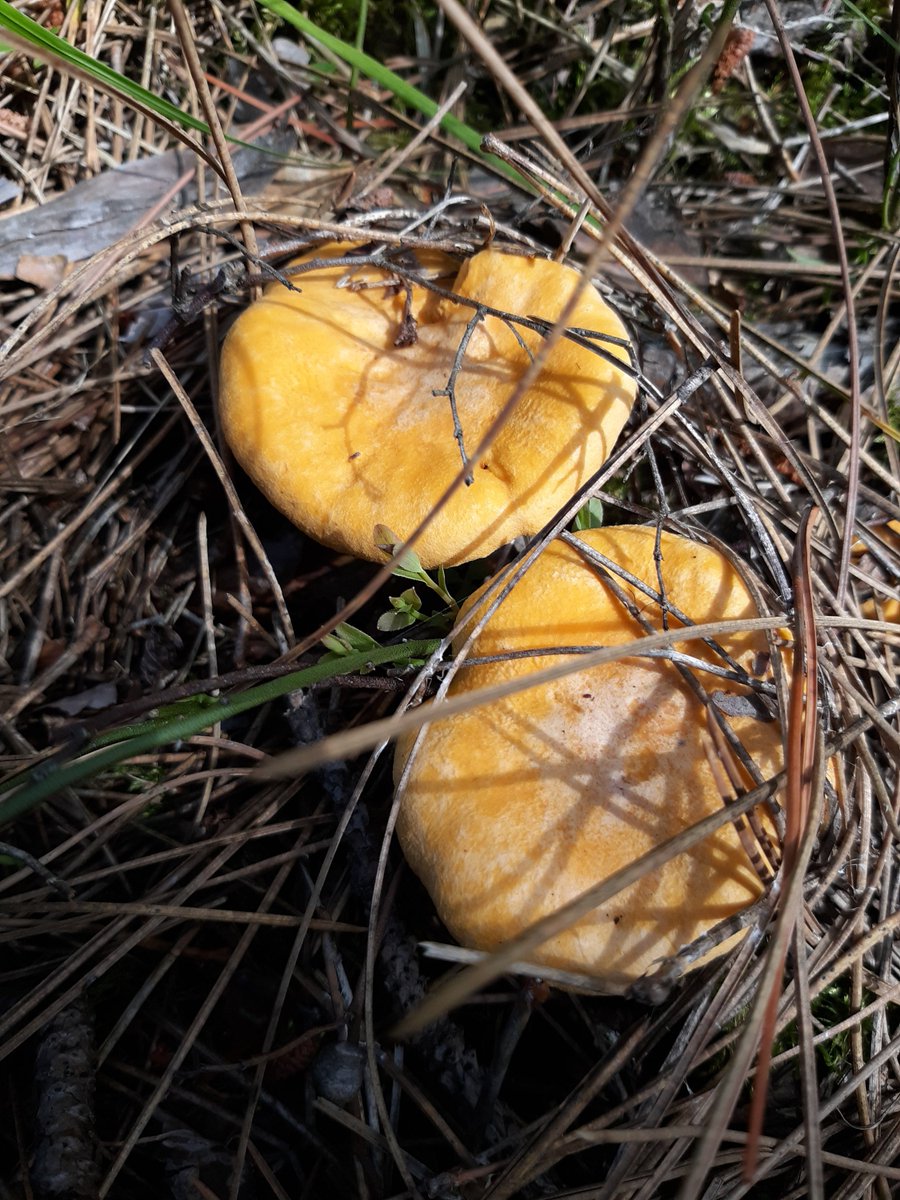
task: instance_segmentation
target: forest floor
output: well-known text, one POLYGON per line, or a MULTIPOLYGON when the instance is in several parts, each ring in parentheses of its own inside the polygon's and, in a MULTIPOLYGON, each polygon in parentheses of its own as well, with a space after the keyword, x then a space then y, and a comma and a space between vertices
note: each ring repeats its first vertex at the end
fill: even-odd
MULTIPOLYGON (((286 3, 33 0, 0 9, 0 644, 0 1076, 5 1107, 0 1197, 598 1197, 887 1197, 900 1191, 900 808, 898 332, 900 5, 761 0, 724 5, 495 0, 459 5, 333 0, 300 17, 286 3), (456 605, 489 577, 539 557, 576 514, 574 528, 647 524, 721 548, 757 590, 782 670, 766 695, 793 770, 751 773, 718 745, 709 769, 737 799, 768 797, 778 830, 749 935, 691 973, 688 953, 636 988, 527 969, 535 942, 459 967, 450 937, 395 841, 391 737, 416 726, 462 660, 447 639, 456 605), (401 273, 436 248, 458 265, 488 244, 585 268, 625 321, 636 348, 637 400, 611 464, 532 536, 426 578, 414 559, 365 561, 307 538, 266 500, 231 456, 218 410, 221 339, 250 299, 292 256, 334 241, 368 249, 400 309, 424 299, 401 273), (750 1134, 752 1082, 761 1043, 772 1057, 761 1136, 750 1134)), ((637 873, 651 881, 684 851, 671 841, 649 854, 637 873)), ((554 340, 554 311, 534 345, 554 340)), ((546 314, 509 310, 509 325, 546 314)), ((426 477, 434 447, 418 447, 426 477)))

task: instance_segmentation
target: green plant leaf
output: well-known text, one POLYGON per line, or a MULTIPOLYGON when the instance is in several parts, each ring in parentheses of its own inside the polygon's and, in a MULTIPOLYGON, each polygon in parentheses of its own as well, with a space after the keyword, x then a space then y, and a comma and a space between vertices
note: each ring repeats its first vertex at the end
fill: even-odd
MULTIPOLYGON (((439 566, 437 582, 432 578, 423 567, 419 558, 412 550, 407 550, 393 569, 392 574, 398 577, 419 583, 436 593, 447 605, 456 610, 458 606, 446 587, 446 581, 443 568, 439 566)), ((383 551, 393 557, 402 542, 386 525, 376 524, 374 534, 376 545, 383 551)))
POLYGON ((334 656, 342 656, 363 651, 368 651, 378 647, 378 643, 367 633, 348 623, 342 622, 336 626, 332 632, 321 639, 323 644, 334 656))
POLYGON ((382 632, 398 632, 416 623, 421 617, 422 613, 414 614, 408 611, 397 610, 384 613, 378 618, 377 627, 382 632))
POLYGON ((578 532, 595 528, 603 527, 603 503, 595 497, 589 500, 579 511, 574 520, 574 530, 578 532))
POLYGON ((874 35, 880 38, 896 53, 900 53, 900 44, 882 28, 883 27, 851 0, 841 0, 845 8, 864 23, 874 35))
POLYGON ((414 588, 409 588, 398 597, 388 597, 393 610, 383 614, 377 621, 377 628, 384 632, 394 632, 407 628, 418 621, 424 619, 420 599, 414 588))
POLYGON ((393 607, 399 611, 412 611, 417 612, 421 610, 421 602, 417 593, 414 588, 406 589, 399 597, 390 597, 389 601, 393 607))
MULTIPOLYGON (((346 62, 353 69, 393 93, 400 101, 431 119, 437 112, 440 105, 359 48, 346 42, 323 29, 284 0, 261 0, 262 6, 289 23, 306 37, 316 41, 346 62)), ((483 157, 480 147, 482 135, 448 112, 441 120, 441 128, 451 133, 478 156, 483 157)))
MULTIPOLYGON (((399 560, 392 573, 400 577, 415 580, 421 579, 425 573, 418 555, 413 550, 407 549, 399 560)), ((379 523, 374 528, 374 538, 376 546, 392 558, 402 543, 401 539, 387 526, 379 523)))

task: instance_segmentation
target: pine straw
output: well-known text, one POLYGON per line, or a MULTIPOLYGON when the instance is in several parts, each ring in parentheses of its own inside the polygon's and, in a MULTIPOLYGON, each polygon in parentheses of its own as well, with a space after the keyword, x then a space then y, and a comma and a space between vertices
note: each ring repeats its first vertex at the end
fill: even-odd
MULTIPOLYGON (((772 85, 769 60, 741 61, 734 49, 714 136, 776 141, 755 172, 729 178, 696 129, 679 134, 665 166, 643 159, 651 218, 637 195, 628 234, 605 246, 607 286, 640 335, 647 386, 611 478, 597 485, 609 519, 655 522, 723 540, 752 566, 791 623, 790 561, 804 510, 821 507, 800 589, 809 589, 818 630, 820 756, 835 764, 827 824, 807 823, 808 866, 784 882, 782 908, 798 925, 784 981, 769 938, 747 938, 728 958, 649 997, 575 995, 502 973, 524 948, 469 968, 431 998, 435 1023, 421 1029, 424 991, 442 972, 415 944, 441 937, 427 901, 381 838, 390 807, 389 777, 377 748, 363 770, 334 760, 349 730, 354 754, 391 726, 360 732, 413 698, 402 675, 365 675, 291 698, 68 790, 4 831, 1 1054, 7 1066, 6 1195, 28 1195, 29 1160, 47 1153, 32 1094, 47 1099, 47 1038, 94 1039, 96 1127, 77 1134, 96 1155, 100 1195, 402 1195, 651 1197, 666 1194, 741 1196, 750 1066, 765 997, 777 990, 772 1086, 753 1194, 887 1197, 900 1177, 897 914, 898 748, 895 611, 900 565, 897 446, 884 432, 896 371, 896 243, 876 233, 882 136, 832 113, 827 146, 853 142, 859 161, 834 173, 863 347, 858 432, 845 363, 847 308, 826 195, 784 118, 793 101, 772 85), (309 774, 247 781, 256 765, 313 742, 309 774), (702 186, 684 181, 684 160, 702 153, 712 166, 702 186), (845 529, 848 474, 857 455, 856 529, 845 529), (842 546, 852 546, 847 585, 839 601, 842 546), (400 1017, 413 1032, 399 1045, 389 1034, 400 1017)), ((329 78, 284 66, 247 8, 211 5, 191 14, 216 113, 227 131, 287 121, 293 158, 261 195, 227 194, 198 166, 199 205, 149 219, 45 289, 11 279, 4 292, 0 559, 0 719, 6 772, 178 698, 255 683, 274 663, 315 661, 321 631, 359 607, 358 622, 373 630, 385 575, 305 543, 231 468, 212 405, 219 335, 249 290, 215 272, 242 259, 249 229, 265 248, 332 235, 394 242, 441 198, 449 160, 439 141, 424 139, 404 161, 371 148, 377 135, 410 125, 385 96, 349 96, 342 67, 329 78), (172 316, 167 252, 177 238, 177 265, 199 283, 151 364, 147 352, 172 316)), ((700 42, 691 5, 677 10, 675 27, 547 7, 533 17, 505 3, 494 8, 490 36, 508 70, 562 116, 549 131, 507 82, 490 95, 541 200, 530 200, 465 162, 472 200, 438 207, 427 234, 465 252, 488 236, 562 236, 582 202, 576 157, 607 185, 625 176, 672 72, 700 42), (594 80, 608 78, 612 102, 589 123, 579 106, 594 80)), ((42 202, 94 172, 168 148, 149 121, 20 57, 7 58, 3 158, 25 204, 42 202)), ((89 4, 62 29, 108 62, 198 107, 173 27, 157 7, 89 4)), ((444 26, 419 25, 420 84, 448 98, 480 72, 477 55, 444 26), (450 70, 435 77, 428 59, 459 53, 450 70)), ((838 79, 871 76, 862 41, 829 49, 838 79)), ((593 254, 589 222, 574 241, 574 260, 593 254)), ((439 671, 431 664, 414 686, 433 690, 439 671)), ((637 870, 653 870, 674 848, 665 847, 637 870)), ((512 566, 543 550, 550 528, 512 566)))

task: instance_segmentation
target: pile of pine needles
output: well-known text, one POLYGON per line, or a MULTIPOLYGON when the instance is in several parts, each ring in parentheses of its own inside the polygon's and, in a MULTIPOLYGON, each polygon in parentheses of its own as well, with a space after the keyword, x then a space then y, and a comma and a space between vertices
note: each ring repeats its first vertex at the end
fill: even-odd
MULTIPOLYGON (((3 278, 0 360, 0 818, 0 1055, 5 1103, 3 1196, 584 1196, 638 1200, 662 1195, 888 1197, 900 1182, 900 970, 897 619, 900 603, 900 468, 894 410, 898 361, 898 15, 890 26, 854 6, 793 4, 786 29, 775 0, 710 13, 700 5, 486 2, 482 5, 319 4, 320 29, 286 4, 36 2, 18 6, 49 35, 42 44, 0 7, 11 44, 0 57, 0 272, 3 278), (388 840, 392 788, 382 739, 396 714, 441 676, 432 630, 386 638, 375 625, 398 588, 382 570, 312 545, 272 510, 235 467, 218 435, 215 402, 220 337, 273 264, 328 237, 401 246, 423 236, 466 255, 492 237, 579 262, 616 301, 641 345, 642 391, 614 469, 596 484, 592 514, 718 536, 754 567, 795 639, 797 671, 780 699, 790 770, 773 785, 786 815, 784 867, 755 934, 718 962, 646 997, 577 995, 507 970, 530 949, 527 940, 447 976, 418 943, 446 940, 427 899, 388 840), (760 1044, 771 1053, 761 1137, 748 1132, 760 1044), (381 643, 344 641, 326 664, 322 639, 349 620, 381 643), (303 768, 253 774, 293 747, 303 768)), ((500 556, 453 577, 463 595, 501 562, 500 556)), ((551 529, 517 554, 536 554, 571 518, 565 512, 551 529)), ((665 845, 639 869, 651 872, 679 847, 665 845)))

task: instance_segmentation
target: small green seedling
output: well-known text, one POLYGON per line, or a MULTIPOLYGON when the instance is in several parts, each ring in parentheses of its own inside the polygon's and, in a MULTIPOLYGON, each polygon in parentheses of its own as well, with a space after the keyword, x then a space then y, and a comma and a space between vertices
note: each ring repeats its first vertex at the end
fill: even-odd
POLYGON ((377 622, 378 630, 384 632, 397 632, 427 618, 422 611, 420 598, 414 588, 409 588, 399 596, 389 598, 389 602, 392 608, 380 616, 377 622))
POLYGON ((378 644, 369 634, 345 622, 336 625, 334 630, 321 639, 322 643, 329 652, 321 661, 332 661, 356 653, 369 651, 378 648, 378 644))
MULTIPOLYGON (((392 572, 396 576, 421 584, 437 594, 455 612, 459 607, 447 589, 444 567, 437 568, 437 580, 432 579, 423 567, 419 558, 413 550, 406 550, 392 572)), ((375 526, 374 536, 375 544, 392 558, 403 542, 385 525, 379 524, 375 526)))

